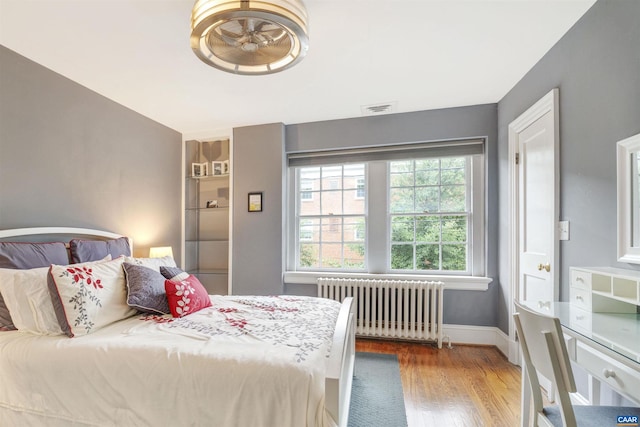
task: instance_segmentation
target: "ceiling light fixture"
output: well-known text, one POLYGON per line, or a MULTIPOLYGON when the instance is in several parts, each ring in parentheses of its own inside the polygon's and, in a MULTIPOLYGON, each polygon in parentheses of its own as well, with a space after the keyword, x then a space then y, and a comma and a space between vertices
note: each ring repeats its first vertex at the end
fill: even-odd
POLYGON ((301 0, 197 0, 192 11, 190 44, 195 54, 205 63, 221 70, 241 75, 261 75, 275 73, 286 69, 298 63, 306 54, 308 49, 307 18, 306 10, 301 0))

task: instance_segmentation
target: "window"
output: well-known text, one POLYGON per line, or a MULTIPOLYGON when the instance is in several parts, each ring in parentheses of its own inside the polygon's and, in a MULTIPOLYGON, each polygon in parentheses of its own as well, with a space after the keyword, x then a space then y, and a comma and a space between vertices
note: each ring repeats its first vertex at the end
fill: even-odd
POLYGON ((469 141, 431 145, 426 143, 410 150, 391 147, 387 150, 361 153, 351 150, 344 157, 338 152, 333 156, 324 153, 316 158, 307 156, 302 160, 289 158, 291 183, 296 200, 291 200, 289 213, 288 270, 307 271, 329 271, 424 274, 484 275, 484 141, 469 141))
POLYGON ((389 194, 389 206, 391 230, 390 270, 407 270, 468 271, 468 246, 469 216, 467 196, 467 183, 468 157, 449 157, 389 162, 390 177, 389 194))
POLYGON ((365 164, 351 164, 347 165, 299 168, 296 173, 299 191, 297 193, 297 208, 298 240, 296 246, 296 266, 305 269, 349 269, 361 270, 365 267, 363 238, 359 238, 364 232, 366 222, 365 217, 365 202, 355 198, 358 179, 363 179, 365 172, 365 164), (312 187, 317 189, 308 192, 309 186, 303 187, 302 183, 315 183, 312 187), (305 193, 312 193, 311 198, 305 193), (306 203, 309 199, 313 203, 306 203), (361 230, 359 235, 357 230, 361 230))

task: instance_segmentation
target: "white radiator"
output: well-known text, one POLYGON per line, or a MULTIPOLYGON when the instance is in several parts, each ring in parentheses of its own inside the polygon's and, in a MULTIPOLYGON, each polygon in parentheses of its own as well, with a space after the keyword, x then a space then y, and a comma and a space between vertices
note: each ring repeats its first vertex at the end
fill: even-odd
POLYGON ((352 296, 357 307, 357 323, 356 334, 360 336, 420 340, 432 340, 437 342, 438 348, 442 348, 443 334, 443 295, 444 283, 437 281, 418 281, 338 278, 320 278, 316 281, 318 285, 318 296, 339 301, 352 296))

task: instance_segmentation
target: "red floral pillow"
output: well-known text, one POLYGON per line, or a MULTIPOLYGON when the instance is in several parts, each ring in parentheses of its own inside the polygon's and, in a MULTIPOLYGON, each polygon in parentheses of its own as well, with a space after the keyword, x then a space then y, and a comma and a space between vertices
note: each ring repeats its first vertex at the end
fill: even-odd
POLYGON ((212 305, 207 291, 198 279, 194 275, 189 275, 185 280, 177 281, 165 280, 165 289, 170 310, 173 317, 182 317, 188 314, 194 313, 202 309, 212 305))

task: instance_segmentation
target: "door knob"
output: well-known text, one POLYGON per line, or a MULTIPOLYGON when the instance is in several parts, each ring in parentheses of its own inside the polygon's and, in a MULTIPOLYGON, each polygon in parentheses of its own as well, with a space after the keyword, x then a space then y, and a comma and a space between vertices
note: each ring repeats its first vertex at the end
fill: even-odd
POLYGON ((550 272, 551 267, 549 263, 545 264, 540 263, 538 266, 538 271, 547 270, 545 271, 550 272))
POLYGON ((549 310, 551 306, 550 301, 538 301, 538 307, 540 310, 544 309, 549 310))

